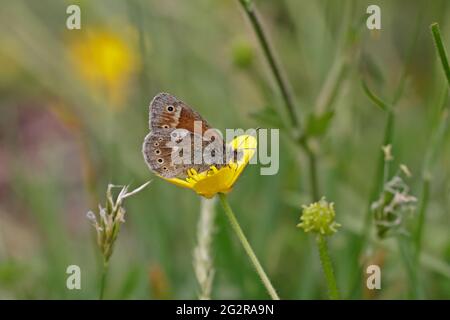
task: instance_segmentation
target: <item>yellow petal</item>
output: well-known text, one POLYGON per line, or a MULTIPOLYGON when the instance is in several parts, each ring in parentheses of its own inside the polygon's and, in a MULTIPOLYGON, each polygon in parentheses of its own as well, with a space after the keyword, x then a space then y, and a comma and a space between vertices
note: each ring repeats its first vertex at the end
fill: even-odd
POLYGON ((193 184, 188 182, 188 181, 178 178, 167 178, 160 176, 158 176, 165 180, 169 182, 178 186, 191 189, 193 188, 193 184))
POLYGON ((234 171, 229 165, 220 169, 213 174, 207 176, 194 184, 193 188, 198 194, 208 198, 212 197, 216 194, 220 192, 225 193, 229 192, 231 188, 233 179, 234 171))
POLYGON ((250 160, 253 156, 256 151, 257 145, 257 140, 255 137, 248 135, 237 136, 231 143, 231 146, 235 149, 237 148, 243 151, 243 155, 241 159, 237 163, 237 167, 235 170, 234 176, 231 182, 232 186, 234 184, 250 160))
POLYGON ((235 150, 238 149, 243 151, 243 157, 236 163, 232 163, 220 169, 198 181, 194 185, 194 190, 199 194, 208 198, 212 197, 218 193, 228 193, 232 188, 234 184, 256 151, 257 141, 255 137, 248 135, 243 135, 237 137, 228 144, 235 150))

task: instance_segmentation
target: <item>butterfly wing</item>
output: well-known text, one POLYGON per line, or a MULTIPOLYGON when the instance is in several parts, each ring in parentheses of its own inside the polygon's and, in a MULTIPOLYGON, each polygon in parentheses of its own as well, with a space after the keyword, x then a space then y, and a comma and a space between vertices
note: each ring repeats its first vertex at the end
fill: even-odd
POLYGON ((143 150, 144 157, 150 169, 159 175, 168 178, 178 177, 179 178, 186 178, 188 169, 195 169, 198 173, 207 170, 211 165, 211 159, 221 158, 216 165, 219 168, 225 164, 226 146, 220 134, 215 130, 195 111, 182 101, 167 93, 160 93, 154 97, 150 105, 150 128, 151 132, 147 135, 144 141, 143 150), (182 131, 185 130, 185 136, 189 135, 188 145, 186 149, 192 150, 183 163, 173 163, 173 155, 179 151, 180 146, 174 146, 172 135, 176 132, 182 131), (217 157, 205 156, 202 163, 195 163, 194 158, 195 153, 202 153, 205 148, 219 150, 224 157, 217 157), (194 145, 195 138, 200 139, 202 144, 194 145), (194 131, 200 129, 199 123, 195 126, 196 120, 200 123, 202 128, 201 132, 194 131))
POLYGON ((170 131, 175 129, 160 129, 158 130, 154 130, 145 137, 142 150, 146 163, 151 170, 157 174, 166 178, 171 178, 184 175, 187 170, 184 165, 178 164, 174 164, 172 161, 172 157, 173 147, 170 146, 171 138, 170 131))
POLYGON ((157 174, 166 178, 186 178, 188 169, 195 169, 198 173, 209 169, 210 165, 205 163, 194 163, 195 152, 201 152, 206 145, 206 141, 202 141, 203 147, 196 150, 193 147, 195 136, 192 132, 187 131, 178 138, 173 138, 173 133, 181 134, 179 129, 169 128, 171 129, 160 129, 154 130, 145 137, 142 151, 146 162, 150 169, 157 174), (188 134, 190 139, 185 139, 188 134), (184 151, 188 153, 183 154, 184 151))
POLYGON ((185 129, 191 132, 194 132, 194 126, 196 120, 202 123, 202 131, 204 132, 212 127, 195 111, 182 101, 170 94, 166 93, 160 93, 154 97, 150 105, 150 130, 159 129, 180 128, 185 129))

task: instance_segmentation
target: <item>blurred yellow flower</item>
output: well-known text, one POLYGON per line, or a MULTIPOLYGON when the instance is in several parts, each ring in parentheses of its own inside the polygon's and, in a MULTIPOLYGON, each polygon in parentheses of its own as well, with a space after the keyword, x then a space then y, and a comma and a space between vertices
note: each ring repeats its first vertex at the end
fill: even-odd
POLYGON ((241 158, 236 162, 231 162, 219 169, 212 165, 209 170, 198 173, 193 169, 188 170, 188 176, 186 179, 176 178, 162 178, 176 185, 194 190, 198 194, 207 198, 212 198, 218 193, 227 193, 231 191, 234 184, 256 151, 257 141, 255 137, 248 135, 240 135, 230 142, 230 146, 235 150, 242 150, 243 154, 241 158))
POLYGON ((139 63, 138 58, 132 47, 120 36, 115 33, 101 29, 93 29, 79 35, 71 39, 68 48, 70 52, 70 56, 75 68, 93 91, 95 96, 103 94, 106 95, 106 99, 116 108, 120 106, 126 96, 128 84, 133 74, 137 70, 139 63))

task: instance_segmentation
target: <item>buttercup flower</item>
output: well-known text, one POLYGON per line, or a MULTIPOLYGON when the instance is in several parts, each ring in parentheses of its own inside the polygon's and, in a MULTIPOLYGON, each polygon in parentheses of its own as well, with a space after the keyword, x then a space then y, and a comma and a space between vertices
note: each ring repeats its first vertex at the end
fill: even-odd
POLYGON ((231 162, 219 169, 212 165, 209 170, 199 173, 192 169, 188 170, 188 177, 184 179, 178 178, 162 178, 178 186, 191 189, 198 194, 207 198, 211 198, 218 193, 227 193, 231 191, 234 184, 256 151, 257 141, 255 137, 248 135, 240 135, 230 142, 230 146, 235 150, 242 150, 243 155, 237 162, 231 162))
POLYGON ((113 107, 120 105, 125 97, 127 86, 133 74, 137 71, 138 65, 138 58, 133 49, 124 38, 115 33, 101 29, 93 29, 71 39, 68 47, 71 59, 76 69, 92 90, 93 94, 98 95, 99 92, 106 95, 113 107))

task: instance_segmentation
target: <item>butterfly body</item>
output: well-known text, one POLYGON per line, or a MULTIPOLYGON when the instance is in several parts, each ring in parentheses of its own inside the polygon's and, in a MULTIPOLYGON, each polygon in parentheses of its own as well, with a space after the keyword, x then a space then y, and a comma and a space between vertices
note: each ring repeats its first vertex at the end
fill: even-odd
POLYGON ((229 160, 239 158, 239 153, 226 145, 219 132, 214 129, 195 111, 182 101, 167 93, 160 93, 154 97, 149 107, 150 119, 149 123, 150 133, 145 137, 142 151, 146 162, 152 171, 165 178, 185 178, 188 174, 188 170, 193 169, 198 172, 206 171, 213 165, 218 169, 227 164, 229 160))

